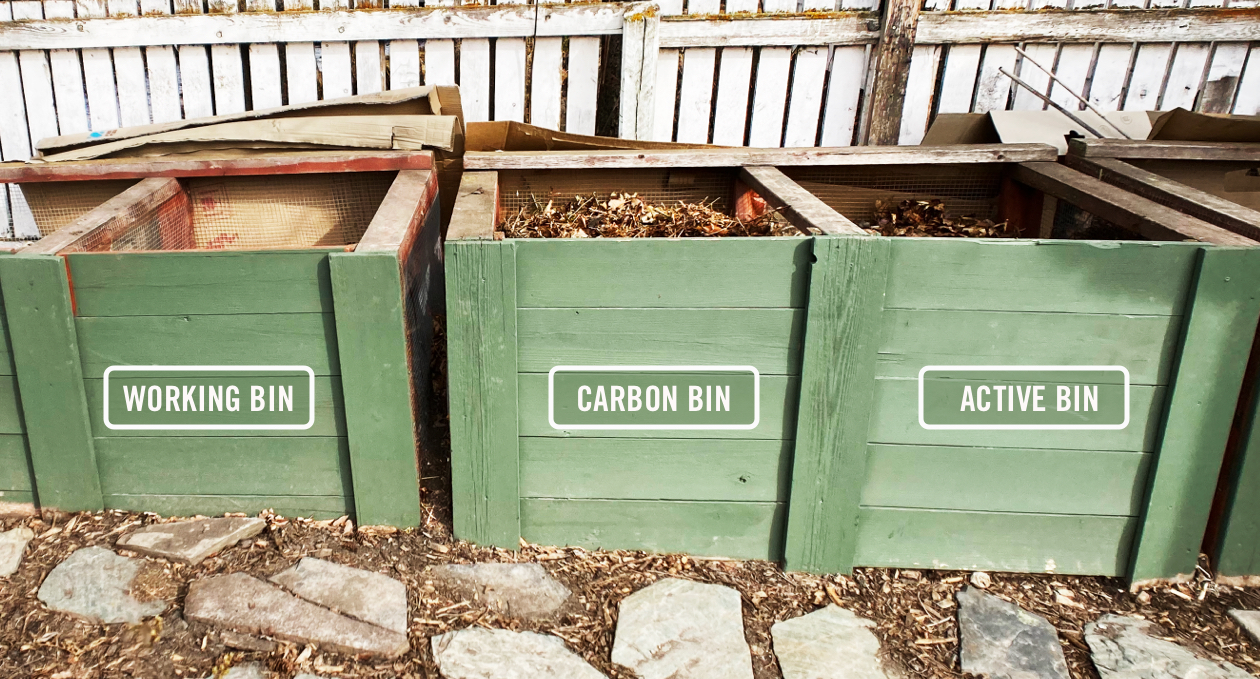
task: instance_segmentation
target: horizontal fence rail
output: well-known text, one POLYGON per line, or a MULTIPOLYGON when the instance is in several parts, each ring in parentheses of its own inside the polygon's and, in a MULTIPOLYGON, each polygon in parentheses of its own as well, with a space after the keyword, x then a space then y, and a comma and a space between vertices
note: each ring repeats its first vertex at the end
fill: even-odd
MULTIPOLYGON (((236 112, 427 84, 460 86, 467 121, 514 120, 571 132, 737 146, 844 146, 862 141, 872 117, 887 113, 869 110, 875 55, 881 36, 880 0, 666 0, 648 3, 462 5, 407 0, 0 0, 0 159, 25 160, 41 138, 236 112)), ((1069 109, 1083 106, 1015 52, 1018 46, 1102 110, 1190 109, 1249 114, 1260 112, 1260 11, 1255 0, 1129 0, 1087 4, 1078 0, 926 0, 919 15, 900 118, 900 144, 918 144, 936 113, 1045 109, 1044 101, 1016 87, 999 69, 1013 73, 1069 109)), ((21 193, 11 186, 0 189, 0 230, 18 238, 39 235, 21 193)))

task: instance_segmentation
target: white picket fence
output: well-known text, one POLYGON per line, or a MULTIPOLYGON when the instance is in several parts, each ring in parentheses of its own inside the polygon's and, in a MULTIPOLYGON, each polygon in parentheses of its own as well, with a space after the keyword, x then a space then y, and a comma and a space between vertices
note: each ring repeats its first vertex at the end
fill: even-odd
MULTIPOLYGON (((35 142, 44 137, 248 110, 426 84, 460 84, 467 120, 516 120, 584 134, 596 133, 601 104, 619 100, 619 110, 601 112, 626 137, 735 145, 768 146, 845 146, 862 137, 872 49, 879 38, 878 0, 659 0, 658 4, 509 4, 454 7, 440 1, 421 8, 415 0, 263 0, 0 0, 0 158, 16 161, 30 157, 35 142)), ((1134 7, 1117 0, 1109 7, 1073 7, 1070 0, 951 0, 927 0, 918 27, 902 121, 901 143, 918 143, 934 113, 1042 108, 1044 104, 997 73, 1004 66, 1067 106, 1080 106, 1014 52, 1019 45, 1103 110, 1149 110, 1182 107, 1218 112, 1256 113, 1260 107, 1260 14, 1237 7, 1260 0, 1184 0, 1144 0, 1154 7, 1134 7)), ((0 193, 0 226, 19 236, 36 235, 21 193, 9 187, 0 193)))

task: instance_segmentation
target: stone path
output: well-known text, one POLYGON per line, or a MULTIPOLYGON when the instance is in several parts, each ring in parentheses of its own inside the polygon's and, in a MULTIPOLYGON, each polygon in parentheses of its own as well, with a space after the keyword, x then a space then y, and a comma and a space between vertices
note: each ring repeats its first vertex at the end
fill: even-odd
POLYGON ((958 619, 961 640, 960 647, 961 666, 964 672, 987 675, 992 679, 1069 679, 1067 664, 1056 630, 1046 619, 974 587, 967 587, 958 592, 956 598, 959 604, 958 619))
POLYGON ((430 571, 436 580, 447 589, 483 602, 506 615, 527 620, 540 620, 554 617, 571 597, 570 590, 552 577, 539 563, 484 563, 482 564, 437 566, 430 571))
POLYGON ((120 556, 109 550, 98 547, 86 547, 76 551, 49 573, 38 591, 38 599, 51 609, 74 614, 92 621, 107 623, 139 623, 143 618, 158 615, 166 609, 167 604, 163 601, 139 602, 128 593, 133 581, 143 565, 144 561, 120 556))
POLYGON ((474 627, 433 637, 431 641, 432 651, 443 676, 449 679, 603 679, 604 675, 568 649, 560 639, 550 635, 474 627))
POLYGON ((9 531, 0 533, 0 577, 7 577, 16 572, 19 566, 26 546, 34 536, 33 531, 23 525, 9 531))
POLYGON ((1167 633, 1152 622, 1136 618, 1114 615, 1104 615, 1096 622, 1085 626, 1085 638, 1091 650, 1091 657, 1102 679, 1248 679, 1251 675, 1234 665, 1205 658, 1182 645, 1156 637, 1168 637, 1167 633))
POLYGON ((806 615, 777 623, 771 627, 773 645, 784 679, 888 679, 880 657, 880 642, 871 631, 875 623, 833 604, 806 615))
POLYGON ((151 525, 136 530, 117 539, 116 547, 195 566, 209 556, 228 546, 261 533, 266 524, 263 519, 228 517, 151 525))
POLYGON ((278 584, 301 598, 332 610, 405 636, 407 631, 407 592, 404 584, 387 576, 337 564, 307 556, 290 568, 270 578, 271 582, 278 584))
POLYGON ((613 662, 629 668, 643 679, 752 679, 751 653, 744 636, 740 594, 733 588, 678 579, 664 579, 629 596, 621 602, 611 658, 613 662))

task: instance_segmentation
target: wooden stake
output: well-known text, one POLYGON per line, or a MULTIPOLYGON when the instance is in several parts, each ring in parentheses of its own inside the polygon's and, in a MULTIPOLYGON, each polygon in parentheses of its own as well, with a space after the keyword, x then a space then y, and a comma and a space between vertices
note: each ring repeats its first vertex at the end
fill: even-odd
POLYGON ((874 145, 896 145, 899 141, 905 93, 917 30, 921 3, 917 0, 888 0, 885 4, 884 22, 880 40, 876 48, 875 71, 871 103, 871 120, 868 128, 867 143, 874 145))

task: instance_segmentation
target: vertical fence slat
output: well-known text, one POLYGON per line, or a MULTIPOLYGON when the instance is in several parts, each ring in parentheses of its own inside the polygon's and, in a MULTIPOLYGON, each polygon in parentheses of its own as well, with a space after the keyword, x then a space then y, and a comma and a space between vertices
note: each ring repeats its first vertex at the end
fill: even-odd
MULTIPOLYGON (((25 102, 31 142, 33 146, 42 139, 59 135, 52 87, 51 74, 46 56, 42 51, 27 50, 19 52, 19 63, 22 79, 22 96, 25 102)), ((12 96, 15 92, 4 95, 12 96)))
POLYGON ((1121 108, 1124 89, 1129 73, 1129 68, 1133 47, 1129 44, 1105 44, 1100 46, 1088 95, 1091 104, 1103 111, 1115 111, 1121 108))
POLYGON ((1231 111, 1239 78, 1248 55, 1249 43, 1217 43, 1210 63, 1199 109, 1208 113, 1227 113, 1231 111))
POLYGON ((773 12, 793 12, 797 11, 797 0, 763 0, 763 11, 768 13, 773 12))
POLYGON ((493 119, 525 122, 526 63, 526 49, 525 40, 521 38, 498 38, 495 45, 494 100, 493 119))
POLYGON ((749 139, 749 145, 753 147, 781 147, 783 123, 792 50, 784 47, 765 47, 760 49, 759 60, 753 96, 752 118, 749 139))
POLYGON ((563 38, 555 37, 534 39, 533 60, 529 81, 530 89, 530 120, 531 124, 552 129, 560 129, 563 64, 563 38))
MULTIPOLYGON (((59 128, 62 134, 82 133, 88 131, 87 109, 82 72, 82 65, 77 51, 72 49, 49 50, 49 63, 59 128)), ((70 0, 47 0, 44 4, 45 18, 74 19, 74 2, 70 0)))
POLYGON ((91 130, 100 131, 119 128, 118 105, 112 60, 108 49, 93 48, 82 50, 83 67, 86 91, 88 100, 91 130))
POLYGON ((842 46, 834 49, 827 98, 822 126, 821 146, 850 146, 853 142, 861 95, 867 69, 867 52, 864 46, 842 46))
POLYGON ((239 45, 211 45, 210 50, 213 80, 215 114, 220 115, 246 111, 243 65, 239 45))
POLYGON ((591 37, 574 37, 569 39, 565 128, 568 132, 591 135, 595 133, 600 56, 600 39, 591 37))
POLYGON ((758 10, 759 0, 727 0, 726 5, 726 13, 747 12, 755 12, 758 10))
POLYGON ((1148 43, 1139 46, 1133 65, 1123 110, 1153 110, 1157 108, 1159 95, 1163 84, 1172 50, 1172 43, 1148 43))
MULTIPOLYGON (((174 48, 170 46, 151 46, 144 49, 145 70, 147 78, 151 118, 153 123, 162 123, 178 120, 183 116, 180 98, 179 75, 174 48)), ((172 13, 172 0, 141 0, 140 7, 143 15, 162 14, 168 15, 172 13)))
POLYGON ((1260 44, 1251 48, 1247 61, 1243 69, 1239 83, 1238 92, 1232 113, 1242 115, 1255 115, 1260 113, 1260 44))
POLYGON ((1013 68, 1017 56, 1013 45, 1004 44, 1000 45, 989 45, 985 51, 978 80, 974 112, 985 113, 995 110, 1005 110, 1010 96, 1012 81, 999 72, 998 68, 1005 68, 1009 73, 1013 68))
MULTIPOLYGON (((318 72, 313 42, 291 42, 285 44, 285 81, 288 99, 286 103, 291 105, 316 101, 319 99, 318 88, 318 72)), ((283 7, 285 11, 309 11, 315 8, 314 0, 284 0, 283 7)))
POLYGON ((659 50, 656 74, 654 120, 651 141, 672 141, 676 106, 676 92, 679 78, 681 73, 680 62, 682 55, 680 50, 672 49, 659 50))
POLYGON ((355 56, 356 94, 362 95, 379 92, 384 89, 384 71, 382 67, 382 47, 380 41, 359 41, 354 44, 355 56))
MULTIPOLYGON (((451 86, 456 84, 454 40, 427 40, 424 44, 424 59, 425 63, 424 82, 427 85, 451 86)), ((467 103, 467 95, 463 94, 465 100, 464 107, 465 115, 469 111, 467 103)))
POLYGON ((1163 96, 1160 101, 1160 110, 1170 110, 1178 107, 1193 110, 1204 77, 1210 50, 1210 43, 1182 43, 1177 45, 1176 52, 1169 70, 1163 96))
POLYGON ((351 96, 353 92, 350 47, 348 42, 340 41, 322 43, 320 51, 320 62, 322 77, 322 99, 327 100, 351 96))
MULTIPOLYGON (((1016 74, 1021 80, 1036 88, 1041 94, 1048 94, 1051 82, 1047 74, 1023 58, 1018 58, 1017 63, 1017 70, 1016 74)), ((1047 68, 1053 68, 1058 46, 1051 44, 1030 44, 1023 47, 1024 51, 1034 60, 1047 68)), ((1040 110, 1047 108, 1045 102, 1022 86, 1016 86, 1012 110, 1040 110)))
POLYGON ((805 47, 797 53, 793 70, 792 90, 790 96, 783 146, 788 147, 811 147, 815 145, 818 137, 819 123, 825 82, 828 51, 827 47, 805 47))
MULTIPOLYGON (((716 50, 712 48, 693 48, 686 50, 679 99, 677 141, 691 143, 708 143, 709 125, 712 108, 713 84, 716 65, 716 50)), ((658 64, 658 79, 660 76, 660 68, 658 64)))
POLYGON ((459 79, 463 109, 466 120, 473 122, 484 122, 490 120, 490 50, 489 41, 485 39, 465 39, 461 41, 460 52, 459 79))
POLYGON ((741 47, 723 47, 721 55, 714 122, 713 143, 719 145, 740 146, 744 143, 747 118, 748 100, 750 89, 753 53, 751 48, 741 47))
POLYGON ((249 45, 250 83, 252 109, 257 110, 281 106, 283 103, 281 93, 281 77, 278 45, 271 43, 257 43, 249 45))
POLYGON ((184 117, 190 119, 214 115, 210 66, 207 48, 201 45, 182 45, 177 48, 178 63, 184 111, 184 117))
POLYGON ((422 81, 419 46, 418 40, 394 40, 389 43, 389 64, 388 71, 389 79, 388 86, 390 90, 419 86, 422 81))
POLYGON ((688 0, 686 14, 718 14, 721 10, 721 0, 688 0))
POLYGON ((934 91, 941 50, 941 45, 920 45, 915 48, 911 62, 906 88, 906 96, 904 102, 898 143, 902 145, 917 145, 925 134, 932 107, 934 91))
MULTIPOLYGON (((31 144, 28 133, 25 109, 21 97, 12 95, 21 92, 21 77, 17 54, 13 52, 0 52, 0 91, 13 94, 9 96, 0 96, 0 158, 6 161, 25 160, 31 156, 31 144)), ((3 185, 9 198, 6 202, 8 213, 4 215, 3 232, 9 232, 9 219, 12 218, 14 230, 20 233, 23 229, 29 230, 30 225, 21 218, 24 213, 30 213, 25 209, 25 200, 16 185, 3 185)))
POLYGON ((113 52, 120 109, 120 122, 122 126, 148 125, 151 121, 148 103, 148 88, 143 55, 138 47, 128 47, 126 48, 115 48, 113 52))
MULTIPOLYGON (((1091 62, 1093 61, 1095 48, 1093 44, 1071 44, 1062 46, 1057 64, 1054 68, 1057 77, 1073 91, 1083 96, 1091 62)), ((1050 96, 1055 101, 1069 110, 1077 110, 1085 108, 1078 99, 1067 92, 1064 87, 1058 84, 1052 84, 1050 96)))
POLYGON ((975 92, 980 63, 981 45, 950 45, 942 59, 944 70, 938 107, 939 113, 965 113, 970 111, 975 92))
POLYGON ((683 14, 683 0, 660 0, 656 3, 659 6, 661 15, 666 16, 679 15, 683 14))

